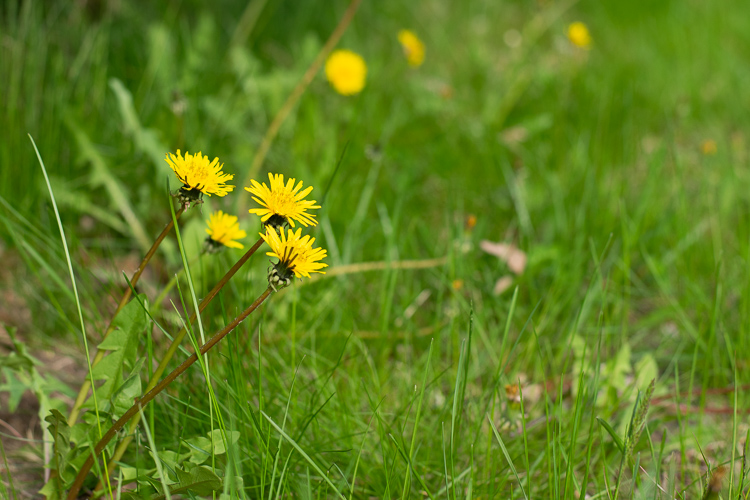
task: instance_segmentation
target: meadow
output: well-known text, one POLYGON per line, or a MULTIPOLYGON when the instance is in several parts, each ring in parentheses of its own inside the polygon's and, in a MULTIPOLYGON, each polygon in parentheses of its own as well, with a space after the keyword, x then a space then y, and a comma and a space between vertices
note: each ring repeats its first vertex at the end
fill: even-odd
POLYGON ((147 498, 748 499, 750 492, 746 454, 750 442, 750 92, 750 25, 740 1, 388 0, 162 2, 17 0, 0 5, 0 455, 0 498, 147 498), (295 260, 282 252, 287 228, 263 226, 253 181, 273 185, 268 173, 303 182, 313 219, 297 219, 293 229, 316 240, 299 243, 295 260), (223 194, 180 177, 178 151, 218 158, 234 190, 223 194), (218 209, 239 219, 224 226, 243 246, 205 230, 218 209), (197 361, 139 409, 151 385, 191 358, 197 361), (228 334, 202 357, 190 356, 217 331, 228 334), (330 65, 334 54, 344 54, 341 82, 330 65), (163 239, 146 266, 138 269, 160 232, 163 239), (189 208, 174 193, 203 197, 189 208), (112 424, 129 411, 134 417, 120 430, 112 424), (109 428, 115 439, 96 447, 109 428), (324 248, 323 259, 304 252, 324 248))

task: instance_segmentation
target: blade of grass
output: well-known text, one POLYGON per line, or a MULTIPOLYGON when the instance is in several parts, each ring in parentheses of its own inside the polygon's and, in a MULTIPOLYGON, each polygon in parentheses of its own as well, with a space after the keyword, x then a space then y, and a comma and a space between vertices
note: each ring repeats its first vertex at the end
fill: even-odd
MULTIPOLYGON (((9 487, 12 493, 13 499, 17 500, 18 496, 15 488, 11 471, 8 462, 5 449, 1 438, 0 441, 0 453, 2 456, 3 462, 7 477, 9 487)), ((10 498, 5 488, 5 484, 0 477, 0 492, 2 492, 4 498, 10 498)))
POLYGON ((503 441, 488 413, 486 416, 492 428, 494 434, 509 465, 518 483, 524 497, 524 498, 528 500, 528 497, 524 489, 519 476, 511 458, 503 441))
POLYGON ((405 461, 410 472, 415 476, 427 495, 434 500, 434 498, 421 476, 414 468, 412 463, 404 450, 392 434, 387 434, 395 446, 398 452, 405 461))
MULTIPOLYGON (((304 360, 304 358, 300 362, 295 371, 289 391, 283 419, 281 429, 284 430, 288 415, 295 383, 301 365, 304 360)), ((277 450, 275 454, 274 463, 269 491, 269 500, 272 499, 274 484, 278 462, 278 459, 281 453, 282 436, 279 436, 277 450)), ((286 464, 283 469, 286 470, 286 464)), ((279 481, 281 481, 280 477, 279 481)))
POLYGON ((355 462, 353 474, 351 483, 351 487, 349 500, 353 500, 354 488, 356 481, 357 473, 362 451, 364 448, 365 441, 369 433, 370 428, 373 420, 376 418, 373 411, 373 414, 368 423, 368 426, 363 436, 361 444, 358 452, 356 461, 355 462))
MULTIPOLYGON (((31 141, 42 170, 55 214, 63 246, 76 304, 81 331, 85 352, 89 377, 93 390, 94 409, 96 413, 98 437, 102 438, 101 420, 98 409, 99 406, 94 383, 90 354, 86 333, 86 329, 75 276, 64 230, 53 192, 51 187, 46 169, 40 153, 30 133, 29 138, 31 141)), ((111 486, 108 480, 108 492, 111 498, 113 495, 111 486)), ((106 470, 107 464, 106 455, 102 454, 103 461, 106 470)), ((49 432, 45 430, 45 436, 49 432)))
MULTIPOLYGON (((162 485, 165 498, 171 500, 171 496, 160 458, 157 453, 157 449, 150 430, 148 426, 143 426, 154 462, 157 470, 157 475, 162 485)), ((144 419, 143 410, 139 405, 139 412, 141 416, 141 419, 144 419)))
MULTIPOLYGON (((427 362, 425 366, 420 392, 415 418, 408 458, 410 463, 412 463, 414 455, 414 450, 416 441, 416 437, 420 419, 424 394, 427 383, 427 375, 429 370, 433 347, 433 340, 431 339, 427 362)), ((405 499, 408 494, 410 486, 410 476, 407 474, 402 493, 402 499, 405 499)))
POLYGON ((338 497, 343 500, 347 499, 338 490, 328 477, 328 475, 322 471, 315 461, 301 448, 301 446, 288 435, 267 415, 261 411, 261 414, 278 433, 297 450, 300 454, 332 489, 336 492, 338 497))

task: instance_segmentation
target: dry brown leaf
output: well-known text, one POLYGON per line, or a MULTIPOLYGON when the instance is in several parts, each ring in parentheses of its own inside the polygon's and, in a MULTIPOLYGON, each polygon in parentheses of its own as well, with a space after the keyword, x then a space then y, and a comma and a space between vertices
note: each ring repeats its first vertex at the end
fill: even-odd
POLYGON ((499 243, 491 242, 487 240, 480 241, 480 248, 486 252, 499 258, 504 261, 512 272, 518 275, 524 272, 527 262, 527 257, 525 253, 512 244, 499 243))
POLYGON ((499 279, 496 283, 492 292, 496 295, 500 295, 511 287, 513 282, 513 277, 506 275, 499 279))

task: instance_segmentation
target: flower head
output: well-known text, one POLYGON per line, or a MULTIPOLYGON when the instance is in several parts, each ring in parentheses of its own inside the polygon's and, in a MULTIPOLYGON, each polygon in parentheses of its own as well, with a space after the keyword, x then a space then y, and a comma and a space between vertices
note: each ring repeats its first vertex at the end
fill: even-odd
POLYGON ((398 39, 401 45, 407 60, 410 65, 415 67, 420 65, 424 62, 425 48, 423 43, 412 31, 406 30, 401 30, 398 34, 398 39))
POLYGON ((282 227, 280 236, 273 227, 266 227, 265 234, 261 233, 261 237, 271 246, 271 252, 267 252, 268 256, 279 258, 279 262, 273 264, 268 275, 269 283, 275 291, 277 285, 283 288, 291 283, 292 277, 310 277, 310 273, 326 273, 320 269, 327 267, 326 263, 318 262, 327 257, 327 250, 320 248, 312 248, 315 240, 308 235, 302 236, 300 228, 295 232, 289 228, 286 236, 282 227))
POLYGON ((360 55, 348 50, 336 50, 330 54, 325 64, 325 74, 332 87, 339 93, 343 95, 353 95, 358 93, 364 88, 365 84, 367 69, 364 59, 360 55))
POLYGON ((706 139, 701 145, 701 150, 704 155, 713 155, 717 153, 718 149, 716 141, 712 139, 706 139))
POLYGON ((220 249, 224 246, 231 248, 244 248, 244 245, 235 240, 246 237, 246 232, 240 229, 237 217, 225 213, 220 210, 211 214, 209 220, 206 221, 208 226, 205 230, 208 234, 207 242, 209 249, 215 251, 220 249))
POLYGON ((568 26, 567 36, 571 43, 580 48, 589 49, 592 42, 592 39, 589 31, 586 25, 581 22, 574 22, 568 26))
POLYGON ((287 223, 293 228, 295 220, 304 226, 317 224, 314 215, 307 213, 307 209, 316 209, 321 207, 314 204, 316 200, 303 200, 314 189, 310 186, 301 191, 303 184, 302 180, 295 186, 295 179, 291 177, 285 185, 283 174, 269 174, 270 188, 264 183, 261 184, 251 179, 252 186, 244 189, 254 195, 252 199, 264 207, 249 210, 249 212, 260 216, 263 224, 280 227, 287 223))
POLYGON ((202 194, 215 195, 222 197, 233 190, 235 186, 224 183, 232 179, 234 175, 221 172, 223 165, 219 163, 218 157, 210 162, 207 156, 203 156, 200 151, 194 155, 186 152, 184 158, 179 149, 176 154, 169 153, 165 159, 183 185, 180 190, 179 197, 186 203, 200 200, 202 194))

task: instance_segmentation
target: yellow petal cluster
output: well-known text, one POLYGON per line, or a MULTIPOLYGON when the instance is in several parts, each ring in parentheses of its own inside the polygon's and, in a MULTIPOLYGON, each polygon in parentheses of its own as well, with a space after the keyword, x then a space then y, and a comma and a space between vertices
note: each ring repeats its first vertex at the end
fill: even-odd
POLYGON ((713 155, 717 153, 718 147, 716 141, 712 139, 706 139, 701 145, 701 150, 704 155, 713 155))
POLYGON ((310 273, 326 273, 320 270, 328 265, 319 261, 327 257, 327 250, 320 248, 312 248, 315 240, 308 235, 302 236, 300 228, 295 232, 289 228, 286 236, 282 227, 280 235, 272 227, 266 227, 266 232, 259 235, 267 242, 271 249, 266 255, 278 258, 279 262, 276 266, 287 272, 292 273, 298 278, 305 277, 310 277, 310 273))
POLYGON ((575 22, 568 25, 567 36, 571 43, 580 48, 589 49, 592 42, 591 36, 587 26, 581 22, 575 22))
POLYGON ((416 67, 421 65, 423 63, 425 54, 425 47, 422 41, 410 30, 401 30, 398 34, 398 39, 402 47, 403 51, 408 63, 412 66, 416 67))
POLYGON ((183 185, 185 191, 196 190, 209 196, 213 194, 222 197, 232 191, 236 186, 224 184, 233 178, 233 175, 222 172, 223 164, 219 163, 218 157, 211 161, 199 152, 194 155, 186 152, 184 158, 179 149, 176 154, 169 153, 165 159, 183 185))
POLYGON ((244 188, 253 195, 252 199, 264 207, 249 210, 249 212, 261 216, 261 221, 265 223, 274 216, 280 217, 292 227, 296 226, 294 220, 306 227, 310 225, 315 226, 317 222, 314 215, 307 210, 321 208, 315 204, 316 200, 303 200, 312 191, 313 187, 308 187, 302 190, 303 184, 301 180, 295 187, 295 179, 291 177, 285 185, 283 174, 269 174, 270 187, 251 179, 251 187, 244 188))
POLYGON ((206 231, 212 241, 230 248, 237 248, 241 249, 245 246, 236 240, 246 237, 247 233, 239 228, 238 217, 227 214, 220 210, 211 214, 207 222, 207 226, 206 231))
POLYGON ((364 59, 358 54, 349 50, 341 49, 335 51, 330 54, 325 64, 325 73, 328 80, 331 85, 339 94, 346 95, 353 95, 361 92, 365 85, 367 69, 364 59))

